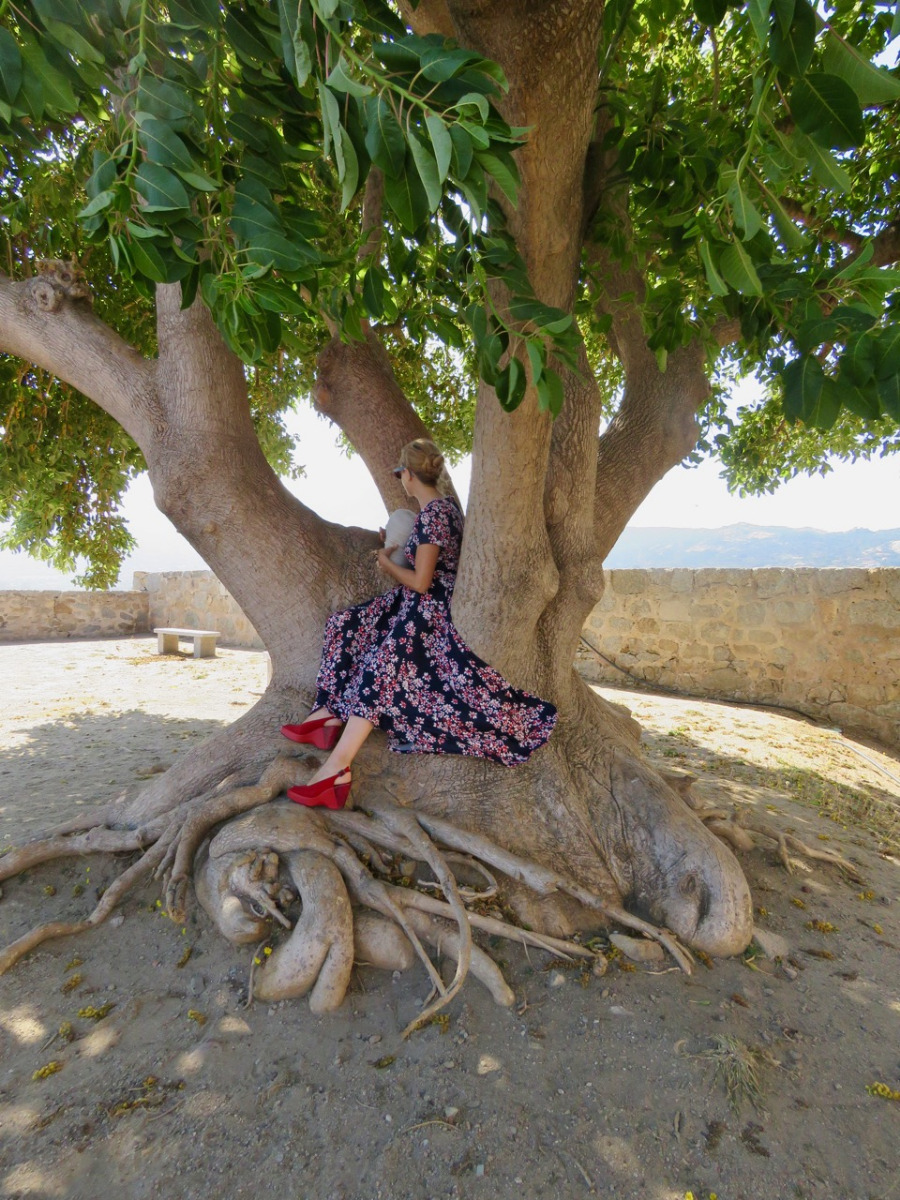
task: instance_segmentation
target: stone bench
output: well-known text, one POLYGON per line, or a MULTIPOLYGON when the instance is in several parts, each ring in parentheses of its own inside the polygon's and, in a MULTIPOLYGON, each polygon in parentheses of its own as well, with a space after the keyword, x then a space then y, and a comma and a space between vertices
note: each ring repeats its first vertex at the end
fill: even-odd
POLYGON ((187 628, 167 627, 165 628, 154 628, 158 641, 157 649, 159 654, 170 654, 178 652, 178 643, 180 639, 193 640, 193 658, 216 657, 216 642, 219 635, 218 631, 200 630, 187 628))

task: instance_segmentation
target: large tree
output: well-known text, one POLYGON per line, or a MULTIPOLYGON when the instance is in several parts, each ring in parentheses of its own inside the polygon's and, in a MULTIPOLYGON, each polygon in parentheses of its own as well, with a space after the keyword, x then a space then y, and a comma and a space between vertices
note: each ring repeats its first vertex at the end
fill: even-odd
MULTIPOLYGON (((86 555, 88 582, 108 582, 129 542, 115 504, 130 475, 146 467, 158 504, 234 595, 272 654, 273 678, 258 705, 137 795, 7 856, 0 878, 62 852, 143 850, 85 923, 101 921, 129 886, 156 869, 167 877, 167 907, 180 919, 189 876, 228 937, 257 938, 286 897, 275 853, 285 858, 305 908, 293 934, 262 968, 257 986, 271 996, 313 988, 317 1007, 340 1002, 354 952, 350 897, 404 927, 405 944, 377 925, 389 962, 457 918, 461 979, 473 950, 446 851, 468 850, 499 873, 505 906, 524 926, 558 938, 610 918, 649 931, 646 920, 711 955, 740 952, 752 934, 750 895, 735 857, 640 755, 634 722, 595 695, 572 668, 583 621, 603 591, 603 560, 654 482, 691 452, 719 450, 736 485, 754 488, 828 460, 896 448, 900 406, 897 260, 900 250, 894 134, 900 78, 876 60, 900 29, 900 6, 872 0, 815 8, 806 0, 581 0, 427 0, 397 9, 378 0, 95 0, 6 0, 0 7, 0 125, 3 129, 0 322, 5 418, 0 488, 9 541, 67 563, 86 555), (474 466, 453 619, 469 644, 514 683, 556 703, 561 717, 549 744, 517 770, 460 758, 390 756, 377 733, 353 767, 357 812, 322 816, 268 801, 309 771, 308 759, 279 755, 279 726, 308 708, 327 614, 385 586, 372 567, 375 532, 329 525, 279 482, 291 459, 278 412, 308 391, 370 469, 388 510, 406 502, 391 473, 400 445, 429 431, 454 454, 471 443, 474 466), (429 863, 442 882, 446 904, 386 883, 386 851, 429 863), (725 405, 728 378, 750 369, 764 381, 764 400, 735 420, 725 405)), ((43 926, 7 951, 2 967, 47 936, 77 927, 43 926)), ((473 963, 503 999, 503 986, 476 952, 473 963)), ((358 945, 375 934, 357 918, 358 945)))

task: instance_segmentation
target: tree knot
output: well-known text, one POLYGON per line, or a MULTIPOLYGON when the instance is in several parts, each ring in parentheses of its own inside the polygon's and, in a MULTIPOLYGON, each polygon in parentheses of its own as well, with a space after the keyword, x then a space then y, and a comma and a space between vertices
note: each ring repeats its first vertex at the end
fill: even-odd
POLYGON ((49 259, 37 262, 39 275, 31 281, 29 289, 30 298, 35 306, 42 312, 56 312, 60 307, 64 299, 92 301, 84 272, 74 260, 49 259))

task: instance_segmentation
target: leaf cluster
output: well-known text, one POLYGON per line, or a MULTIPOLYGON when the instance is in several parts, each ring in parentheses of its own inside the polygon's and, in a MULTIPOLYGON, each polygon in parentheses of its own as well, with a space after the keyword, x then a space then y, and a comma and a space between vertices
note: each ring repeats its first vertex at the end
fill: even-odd
POLYGON ((695 0, 693 23, 686 29, 671 3, 650 9, 618 0, 606 13, 611 28, 626 8, 617 49, 601 88, 599 121, 610 171, 591 234, 624 260, 637 256, 646 277, 645 328, 662 370, 671 351, 698 336, 708 337, 712 356, 720 328, 737 327, 744 369, 761 369, 783 399, 786 418, 827 432, 845 411, 882 428, 900 424, 900 363, 895 350, 899 271, 880 249, 898 221, 894 125, 900 102, 899 72, 874 62, 900 30, 896 4, 840 2, 818 10, 806 0, 751 0, 738 6, 722 0, 695 0))

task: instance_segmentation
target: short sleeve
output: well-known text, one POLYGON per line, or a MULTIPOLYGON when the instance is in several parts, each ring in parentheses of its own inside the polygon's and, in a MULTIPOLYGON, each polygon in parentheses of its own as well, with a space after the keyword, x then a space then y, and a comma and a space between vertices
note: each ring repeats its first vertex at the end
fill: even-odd
POLYGON ((451 536, 450 524, 444 506, 440 504, 430 504, 419 515, 416 536, 417 545, 436 545, 440 547, 446 546, 451 536))

